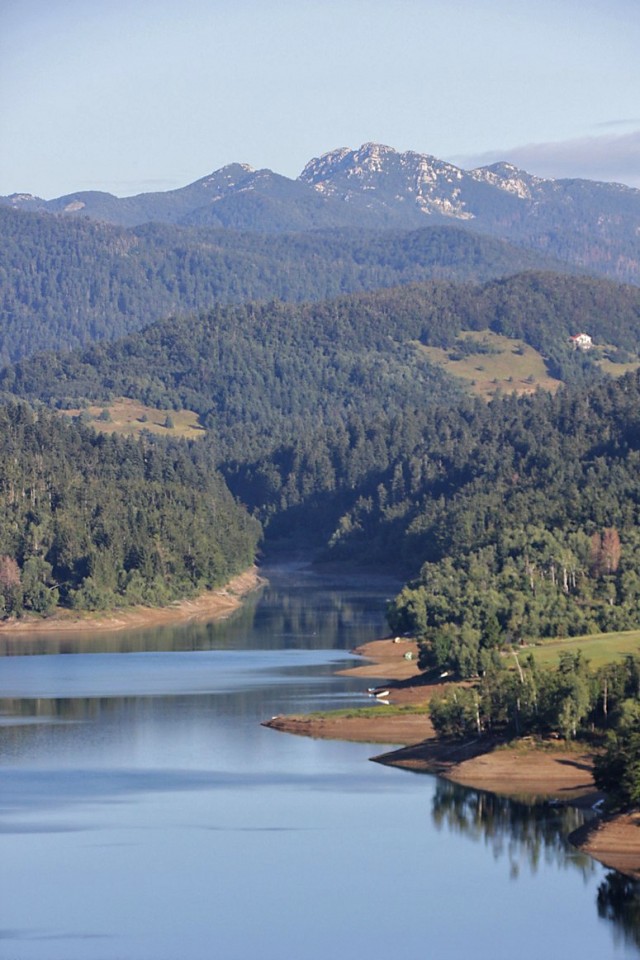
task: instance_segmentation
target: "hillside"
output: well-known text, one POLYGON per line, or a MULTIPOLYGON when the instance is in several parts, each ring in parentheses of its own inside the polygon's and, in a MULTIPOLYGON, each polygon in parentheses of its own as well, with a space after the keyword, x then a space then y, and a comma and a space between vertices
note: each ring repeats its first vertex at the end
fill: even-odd
MULTIPOLYGON (((106 428, 124 429, 132 408, 139 412, 130 428, 138 432, 144 415, 165 439, 158 449, 222 472, 233 494, 266 524, 269 541, 293 538, 307 548, 325 545, 326 557, 356 559, 423 574, 398 605, 397 622, 424 629, 462 623, 466 615, 454 605, 469 596, 469 628, 479 644, 484 629, 522 635, 626 628, 634 623, 636 546, 635 477, 640 380, 627 375, 614 386, 600 370, 599 352, 628 361, 640 340, 640 289, 603 280, 530 272, 475 285, 435 281, 307 304, 265 303, 219 306, 198 316, 165 320, 122 339, 63 354, 38 354, 0 372, 3 394, 47 403, 83 420, 87 404, 106 428), (490 403, 468 397, 457 379, 445 372, 451 364, 501 365, 505 395, 521 364, 535 363, 538 376, 524 388, 564 382, 556 396, 540 391, 525 399, 499 395, 490 403), (589 331, 597 348, 587 354, 569 347, 568 337, 577 331, 589 331), (180 429, 199 428, 196 445, 170 444, 179 410, 180 429), (605 569, 611 529, 621 543, 619 572, 605 569), (450 575, 465 589, 442 600, 443 585, 450 575), (441 609, 438 620, 412 621, 425 610, 441 609), (446 359, 446 369, 434 362, 439 351, 446 359), (97 412, 117 400, 112 412, 97 412)), ((94 454, 80 453, 76 469, 94 460, 94 454)), ((152 444, 150 433, 142 429, 142 445, 152 444)), ((126 543, 126 530, 108 537, 126 543)), ((144 485, 133 498, 146 498, 144 485)))
POLYGON ((297 416, 319 418, 335 403, 345 409, 376 393, 387 412, 431 399, 419 378, 434 377, 440 391, 450 379, 438 373, 424 348, 440 348, 448 360, 465 356, 478 365, 492 363, 498 337, 507 338, 516 349, 534 348, 545 365, 547 375, 566 382, 600 375, 595 358, 606 355, 618 361, 636 358, 640 337, 640 289, 586 277, 573 277, 550 273, 528 272, 479 284, 438 281, 351 295, 315 303, 288 304, 276 301, 220 306, 198 316, 167 319, 115 342, 98 344, 67 354, 45 354, 26 359, 0 372, 0 390, 69 407, 81 399, 99 402, 114 396, 127 396, 157 406, 193 409, 217 431, 223 457, 231 436, 240 430, 263 431, 273 441, 293 433, 284 421, 297 416), (582 331, 589 332, 600 352, 585 353, 569 348, 569 336, 582 331), (283 435, 272 418, 282 417, 283 435))
POLYGON ((103 609, 132 604, 160 605, 221 584, 253 562, 260 528, 233 500, 204 445, 161 440, 148 434, 137 440, 102 435, 44 409, 33 411, 23 404, 10 403, 0 407, 0 614, 49 613, 59 604, 76 609, 103 609))
POLYGON ((339 556, 393 557, 419 573, 397 599, 391 620, 394 631, 409 630, 429 638, 442 654, 442 664, 455 655, 457 671, 463 657, 471 674, 478 670, 478 655, 504 641, 631 629, 638 623, 640 542, 640 501, 638 497, 640 378, 636 372, 615 381, 565 389, 554 396, 543 392, 525 398, 503 397, 485 404, 440 411, 430 424, 425 421, 412 451, 396 458, 338 524, 330 545, 332 554, 339 556))
POLYGON ((474 236, 451 226, 407 232, 328 231, 275 237, 221 230, 158 225, 126 229, 88 220, 17 211, 0 205, 0 362, 12 362, 41 349, 64 350, 102 339, 115 339, 172 314, 184 315, 222 303, 275 298, 289 301, 320 300, 344 293, 437 278, 480 281, 529 269, 563 269, 554 261, 494 239, 474 236))
MULTIPOLYGON (((625 359, 640 337, 640 290, 608 281, 551 274, 528 273, 479 285, 435 281, 313 304, 268 303, 218 307, 198 317, 166 320, 121 340, 62 355, 42 354, 6 368, 0 375, 0 391, 74 410, 89 402, 97 410, 115 398, 128 397, 155 409, 195 411, 207 433, 205 440, 236 496, 267 522, 271 539, 298 531, 326 543, 343 515, 347 529, 366 528, 373 542, 378 535, 367 517, 394 471, 441 415, 440 407, 466 409, 465 385, 450 375, 451 357, 461 356, 469 368, 488 367, 500 360, 502 379, 493 389, 529 391, 547 383, 593 383, 603 376, 595 356, 570 349, 567 337, 583 328, 613 356, 623 350, 625 359), (518 364, 525 364, 535 382, 516 383, 518 364), (433 352, 441 351, 448 363, 439 367, 433 352), (497 345, 513 344, 506 354, 496 353, 497 345), (361 497, 370 505, 362 510, 355 508, 361 497)), ((354 537, 333 537, 343 548, 354 537)), ((387 526, 380 522, 380 535, 387 537, 387 526)), ((386 492, 389 504, 397 500, 386 492)))

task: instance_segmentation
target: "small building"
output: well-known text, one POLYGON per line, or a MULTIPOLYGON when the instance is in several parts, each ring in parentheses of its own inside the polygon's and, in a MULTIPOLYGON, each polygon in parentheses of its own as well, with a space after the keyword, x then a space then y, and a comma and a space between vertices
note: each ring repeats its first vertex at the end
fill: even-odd
POLYGON ((593 347, 593 344, 591 336, 585 333, 580 333, 569 337, 569 344, 575 349, 579 349, 584 351, 589 350, 593 347))

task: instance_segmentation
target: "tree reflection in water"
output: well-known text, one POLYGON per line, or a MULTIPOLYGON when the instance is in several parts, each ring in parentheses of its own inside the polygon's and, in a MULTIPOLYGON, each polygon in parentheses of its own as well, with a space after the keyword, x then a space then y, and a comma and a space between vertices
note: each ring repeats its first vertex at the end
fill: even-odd
MULTIPOLYGON (((567 836, 584 822, 585 812, 569 806, 554 806, 548 803, 528 803, 493 794, 473 790, 440 780, 434 796, 432 814, 436 828, 444 827, 477 841, 483 840, 491 849, 495 858, 508 857, 511 876, 516 879, 525 864, 534 874, 541 861, 565 868, 576 868, 585 876, 591 875, 598 867, 591 858, 575 849, 568 843, 567 836)), ((618 939, 640 948, 640 882, 611 870, 599 886, 597 896, 597 910, 600 918, 614 922, 618 939)))
POLYGON ((468 836, 477 841, 483 839, 491 848, 495 858, 507 857, 512 878, 516 879, 525 864, 534 873, 541 860, 563 867, 572 866, 587 875, 595 870, 593 859, 569 846, 566 837, 584 822, 585 813, 573 807, 557 806, 547 803, 527 803, 485 792, 472 790, 440 780, 434 796, 432 813, 435 827, 446 825, 451 830, 468 836))
POLYGON ((640 947, 640 882, 613 871, 610 871, 598 888, 597 901, 598 914, 601 918, 609 920, 615 924, 618 937, 625 942, 640 947))

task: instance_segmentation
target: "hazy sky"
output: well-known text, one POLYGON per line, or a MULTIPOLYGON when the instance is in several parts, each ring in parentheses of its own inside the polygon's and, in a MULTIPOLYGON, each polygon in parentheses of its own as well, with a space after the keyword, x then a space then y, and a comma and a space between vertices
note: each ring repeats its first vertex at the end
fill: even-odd
POLYGON ((640 187, 640 3, 631 0, 179 0, 0 0, 0 194, 27 191, 48 198, 83 189, 100 189, 123 195, 184 185, 237 160, 295 177, 309 159, 334 148, 374 141, 436 155, 468 167, 507 158, 534 173, 620 181, 640 187))

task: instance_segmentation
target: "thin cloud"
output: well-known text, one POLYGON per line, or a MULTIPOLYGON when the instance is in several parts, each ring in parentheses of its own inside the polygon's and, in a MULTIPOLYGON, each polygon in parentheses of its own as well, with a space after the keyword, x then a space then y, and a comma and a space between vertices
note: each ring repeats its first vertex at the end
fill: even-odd
POLYGON ((600 122, 593 125, 597 128, 624 127, 630 127, 628 126, 636 127, 640 126, 640 118, 634 117, 635 118, 618 119, 614 119, 600 122))
POLYGON ((90 190, 106 190, 120 194, 131 194, 139 192, 145 192, 149 190, 165 190, 172 189, 183 185, 173 179, 161 179, 124 180, 107 181, 103 180, 97 181, 86 181, 82 189, 90 190))
POLYGON ((553 178, 580 178, 625 184, 640 189, 640 128, 628 133, 587 136, 559 142, 532 143, 501 150, 491 151, 482 154, 457 157, 452 161, 467 169, 486 165, 500 161, 506 161, 539 176, 553 178))

